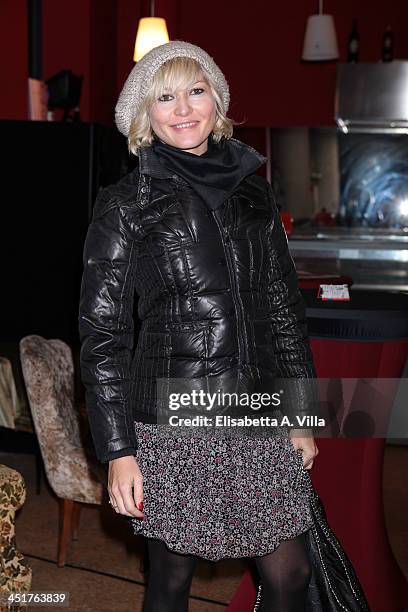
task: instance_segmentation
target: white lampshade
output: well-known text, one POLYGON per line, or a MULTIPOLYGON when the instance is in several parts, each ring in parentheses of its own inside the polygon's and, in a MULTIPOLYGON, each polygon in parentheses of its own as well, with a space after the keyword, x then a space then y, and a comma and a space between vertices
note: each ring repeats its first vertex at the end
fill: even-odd
POLYGON ((324 14, 317 14, 309 17, 307 23, 302 56, 302 60, 313 61, 320 61, 337 59, 339 56, 335 26, 333 16, 324 14))
POLYGON ((152 49, 158 46, 169 42, 169 38, 165 19, 156 17, 140 18, 135 44, 134 53, 134 61, 137 62, 148 52, 152 49))

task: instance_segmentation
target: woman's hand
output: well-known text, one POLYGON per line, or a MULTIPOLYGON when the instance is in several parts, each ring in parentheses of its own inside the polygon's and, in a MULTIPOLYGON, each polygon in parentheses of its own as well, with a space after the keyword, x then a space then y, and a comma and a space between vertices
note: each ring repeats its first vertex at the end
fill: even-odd
POLYGON ((307 469, 311 469, 314 461, 319 451, 317 447, 313 435, 309 432, 307 436, 304 430, 296 429, 292 429, 289 434, 293 445, 295 450, 302 449, 303 466, 307 469))
POLYGON ((143 477, 135 457, 133 456, 125 456, 109 461, 108 486, 107 486, 111 504, 115 511, 120 514, 141 518, 145 517, 142 511, 143 507, 143 477))

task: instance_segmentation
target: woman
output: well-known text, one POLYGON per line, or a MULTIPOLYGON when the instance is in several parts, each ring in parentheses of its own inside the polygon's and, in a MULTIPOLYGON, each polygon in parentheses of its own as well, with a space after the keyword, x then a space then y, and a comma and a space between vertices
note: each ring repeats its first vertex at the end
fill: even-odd
MULTIPOLYGON (((144 612, 180 612, 188 609, 188 596, 197 558, 253 557, 263 582, 264 610, 301 611, 310 576, 305 534, 312 524, 307 490, 298 485, 299 468, 310 469, 318 452, 312 435, 293 424, 277 429, 286 435, 234 435, 228 427, 190 433, 170 434, 159 414, 159 383, 198 382, 199 388, 253 392, 271 390, 277 378, 301 381, 315 376, 305 325, 304 308, 287 242, 269 184, 255 172, 267 160, 252 148, 232 138, 232 122, 226 115, 229 104, 229 87, 221 70, 204 50, 190 43, 174 41, 153 49, 132 69, 116 105, 116 125, 128 139, 130 151, 139 157, 139 168, 99 194, 85 244, 80 307, 81 365, 91 429, 98 458, 109 465, 108 488, 110 503, 117 513, 130 517, 135 532, 147 538, 150 569, 144 612), (134 293, 138 295, 139 338, 134 351, 134 293)), ((310 411, 306 392, 295 393, 297 414, 304 415, 310 411)))

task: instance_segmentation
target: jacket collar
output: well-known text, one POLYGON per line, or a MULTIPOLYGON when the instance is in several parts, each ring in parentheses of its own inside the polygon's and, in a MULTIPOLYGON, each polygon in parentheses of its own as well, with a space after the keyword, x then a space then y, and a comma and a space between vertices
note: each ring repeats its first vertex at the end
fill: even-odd
MULTIPOLYGON (((179 179, 179 177, 163 166, 154 151, 153 147, 149 146, 144 146, 139 149, 139 173, 161 179, 179 179)), ((267 157, 262 155, 252 147, 234 138, 227 139, 228 145, 238 148, 242 154, 243 170, 248 169, 248 174, 254 172, 254 166, 259 167, 267 161, 267 157)))
POLYGON ((158 157, 151 146, 144 146, 139 149, 139 170, 140 174, 148 175, 159 179, 174 178, 174 174, 162 165, 158 157))

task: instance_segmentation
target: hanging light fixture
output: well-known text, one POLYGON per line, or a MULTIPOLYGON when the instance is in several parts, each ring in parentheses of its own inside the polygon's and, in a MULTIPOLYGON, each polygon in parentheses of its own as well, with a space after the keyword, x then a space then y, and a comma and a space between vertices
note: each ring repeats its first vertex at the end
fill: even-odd
POLYGON ((313 15, 308 18, 303 47, 302 59, 308 61, 324 61, 337 59, 339 55, 334 19, 331 15, 323 14, 323 0, 319 0, 319 14, 313 15))
POLYGON ((139 21, 138 29, 136 37, 134 52, 134 61, 137 62, 150 50, 169 41, 169 37, 165 19, 156 17, 154 15, 154 0, 151 0, 150 7, 150 17, 142 18, 139 21))

